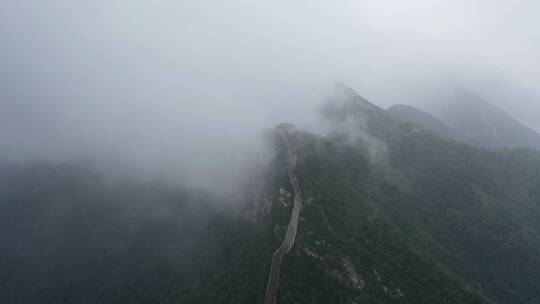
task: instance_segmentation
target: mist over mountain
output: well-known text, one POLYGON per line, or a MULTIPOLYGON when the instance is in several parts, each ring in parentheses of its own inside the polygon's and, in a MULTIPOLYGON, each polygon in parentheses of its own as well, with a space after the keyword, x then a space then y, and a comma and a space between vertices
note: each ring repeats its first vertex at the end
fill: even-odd
POLYGON ((523 148, 540 149, 540 135, 517 121, 507 113, 485 101, 470 91, 461 90, 459 95, 443 106, 438 114, 441 119, 408 105, 395 105, 387 109, 396 119, 416 124, 440 136, 483 148, 494 150, 508 148, 523 148))
POLYGON ((447 124, 428 113, 422 111, 412 106, 408 105, 397 105, 393 105, 387 111, 397 119, 406 122, 414 123, 427 129, 439 135, 450 139, 461 140, 467 140, 465 134, 460 134, 460 132, 447 124))
POLYGON ((536 149, 540 149, 540 135, 522 124, 505 112, 486 101, 479 96, 470 91, 462 89, 458 91, 455 98, 441 110, 441 118, 450 125, 459 130, 476 142, 478 145, 494 149, 506 148, 527 147, 536 149))
POLYGON ((58 0, 47 1, 2 1, 0 9, 2 51, 0 55, 0 154, 13 160, 50 160, 57 161, 82 159, 100 164, 101 169, 117 170, 144 177, 165 177, 202 186, 210 183, 217 186, 226 182, 252 154, 259 154, 261 131, 286 120, 313 131, 321 130, 316 111, 333 82, 341 81, 358 90, 362 96, 384 108, 397 104, 410 104, 435 115, 430 106, 457 85, 470 89, 534 129, 540 130, 535 118, 540 115, 537 67, 539 46, 530 38, 538 35, 534 1, 523 1, 518 4, 479 2, 475 3, 448 1, 401 3, 392 0, 380 4, 369 1, 341 1, 335 4, 316 1, 257 3, 242 0, 232 4, 222 0, 145 3, 117 1, 109 5, 58 0))
POLYGON ((0 2, 0 303, 84 303, 363 303, 540 304, 540 97, 540 34, 538 1, 366 1, 224 1, 131 1, 5 0, 0 2))
POLYGON ((276 296, 279 303, 319 303, 357 301, 369 303, 514 303, 536 303, 540 298, 537 289, 540 245, 539 206, 540 151, 531 149, 486 150, 437 134, 443 124, 428 114, 400 105, 385 111, 340 83, 320 111, 327 128, 326 136, 291 128, 287 146, 280 137, 281 127, 268 132, 266 137, 274 152, 266 166, 245 177, 235 193, 180 188, 176 185, 125 178, 112 181, 93 169, 72 163, 3 164, 0 176, 2 217, 0 266, 2 279, 0 293, 8 302, 85 303, 147 303, 159 301, 183 303, 250 303, 263 301, 272 254, 284 235, 296 195, 286 174, 297 173, 302 196, 297 234, 290 252, 283 259, 276 296), (294 145, 298 163, 292 172, 290 145, 294 145))

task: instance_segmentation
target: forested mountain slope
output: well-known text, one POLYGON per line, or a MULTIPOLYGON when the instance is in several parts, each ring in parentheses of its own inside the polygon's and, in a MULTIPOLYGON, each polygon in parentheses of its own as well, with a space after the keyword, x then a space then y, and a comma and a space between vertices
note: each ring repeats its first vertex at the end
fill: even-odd
POLYGON ((428 113, 422 111, 412 106, 398 104, 392 106, 387 110, 393 118, 399 121, 412 123, 432 132, 437 135, 444 138, 453 140, 473 145, 475 145, 475 140, 466 134, 448 125, 442 121, 428 113))
MULTIPOLYGON (((296 240, 289 254, 284 257, 276 303, 540 303, 540 265, 540 152, 526 149, 484 150, 443 138, 415 125, 397 120, 388 113, 349 91, 329 104, 323 112, 334 127, 324 136, 298 130, 290 135, 298 156, 296 172, 301 188, 303 202, 296 240)), ((272 253, 280 246, 291 214, 293 190, 288 179, 287 151, 276 131, 268 135, 277 153, 265 172, 248 183, 245 196, 221 197, 190 189, 179 189, 163 184, 127 182, 113 183, 105 181, 90 170, 70 164, 42 164, 29 166, 3 165, 0 176, 0 247, 0 296, 4 303, 263 303, 272 253), (233 208, 219 208, 215 206, 241 206, 233 208)))

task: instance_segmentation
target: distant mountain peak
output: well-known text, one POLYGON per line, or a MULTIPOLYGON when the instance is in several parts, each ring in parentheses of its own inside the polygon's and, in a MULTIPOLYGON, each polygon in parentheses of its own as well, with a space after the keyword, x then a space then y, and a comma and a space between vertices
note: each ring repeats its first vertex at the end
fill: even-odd
POLYGON ((355 90, 341 82, 337 82, 334 86, 334 92, 333 92, 335 96, 346 98, 357 98, 359 97, 363 99, 355 90))
POLYGON ((461 142, 478 147, 495 150, 506 148, 527 148, 540 149, 540 135, 523 125, 503 110, 497 107, 474 92, 468 89, 459 87, 454 90, 438 117, 432 115, 409 105, 397 104, 385 110, 373 104, 361 96, 353 89, 340 82, 335 84, 333 93, 321 110, 322 116, 331 123, 342 123, 351 119, 359 122, 362 127, 362 131, 378 136, 386 134, 402 122, 413 123, 441 137, 461 142))
POLYGON ((383 109, 373 104, 361 96, 353 89, 341 83, 337 83, 334 87, 334 91, 325 104, 321 107, 321 114, 324 119, 332 125, 351 124, 356 126, 358 132, 372 135, 379 136, 396 126, 396 121, 383 109))
POLYGON ((441 115, 441 119, 451 126, 459 130, 476 141, 478 146, 480 146, 491 149, 510 148, 522 147, 540 149, 540 135, 522 124, 514 118, 508 113, 494 105, 469 89, 463 88, 456 88, 454 95, 450 101, 443 108, 441 115))
POLYGON ((330 102, 335 104, 338 103, 344 103, 351 102, 356 103, 362 105, 362 104, 369 105, 375 107, 376 106, 360 95, 352 88, 346 85, 341 82, 339 82, 334 85, 334 87, 330 97, 330 102))

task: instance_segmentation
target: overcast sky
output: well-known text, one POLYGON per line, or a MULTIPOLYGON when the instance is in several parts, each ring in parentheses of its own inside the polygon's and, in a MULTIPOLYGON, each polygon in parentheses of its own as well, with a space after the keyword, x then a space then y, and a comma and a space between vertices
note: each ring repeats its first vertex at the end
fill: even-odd
POLYGON ((426 109, 437 95, 458 85, 472 89, 536 130, 540 130, 540 1, 484 0, 433 0, 329 1, 307 0, 286 1, 222 0, 106 0, 1 0, 0 8, 0 153, 13 158, 63 159, 87 157, 177 170, 220 166, 224 163, 242 162, 238 148, 257 149, 255 139, 260 132, 280 121, 292 121, 310 128, 316 123, 311 111, 335 81, 344 82, 374 103, 386 107, 396 103, 416 104, 426 109))

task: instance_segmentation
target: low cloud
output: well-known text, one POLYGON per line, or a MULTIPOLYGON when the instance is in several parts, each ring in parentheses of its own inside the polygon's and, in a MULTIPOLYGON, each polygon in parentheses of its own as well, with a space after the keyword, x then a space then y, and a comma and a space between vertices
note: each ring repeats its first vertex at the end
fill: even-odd
POLYGON ((260 134, 282 121, 292 122, 307 130, 320 130, 316 109, 333 83, 342 80, 371 101, 384 107, 397 103, 407 103, 429 108, 439 94, 457 85, 470 88, 539 131, 540 65, 537 54, 540 50, 537 1, 504 2, 500 1, 378 1, 234 1, 178 1, 140 2, 127 0, 82 2, 67 1, 7 0, 0 4, 0 152, 4 159, 90 160, 112 170, 124 170, 141 175, 171 177, 200 184, 218 184, 235 176, 246 161, 261 162, 269 153, 260 134))

